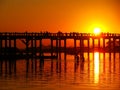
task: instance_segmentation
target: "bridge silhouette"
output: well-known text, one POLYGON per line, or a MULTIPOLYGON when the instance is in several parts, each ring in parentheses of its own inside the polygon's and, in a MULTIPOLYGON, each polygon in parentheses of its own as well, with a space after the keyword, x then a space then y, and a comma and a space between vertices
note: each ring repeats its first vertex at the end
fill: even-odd
MULTIPOLYGON (((67 54, 77 55, 80 54, 80 55, 84 52, 91 52, 96 51, 107 52, 111 53, 111 52, 115 53, 116 52, 120 52, 120 34, 116 33, 102 33, 98 34, 90 33, 76 33, 78 32, 63 33, 59 31, 60 32, 55 33, 47 32, 0 32, 0 56, 4 58, 6 57, 7 58, 9 57, 10 59, 13 55, 13 58, 15 55, 20 58, 25 57, 31 57, 48 58, 57 58, 59 57, 57 56, 62 57, 58 54, 62 52, 66 55, 67 54), (49 48, 43 47, 43 42, 45 39, 49 39, 50 40, 50 44, 49 48), (74 42, 74 46, 72 47, 67 47, 67 43, 66 43, 68 39, 72 39, 74 42), (18 40, 20 40, 25 46, 25 48, 23 49, 19 49, 17 45, 18 40), (48 53, 50 54, 49 56, 45 56, 44 53, 48 53), (64 41, 64 46, 62 46, 61 41, 64 41), (77 41, 79 41, 79 46, 77 46, 77 41), (54 45, 53 43, 55 40, 56 44, 54 45), (39 47, 38 45, 37 41, 38 43, 39 41, 39 47), (96 46, 96 42, 97 40, 97 44, 96 46), (117 41, 117 45, 116 43, 117 41)), ((64 58, 66 59, 66 57, 64 58)))

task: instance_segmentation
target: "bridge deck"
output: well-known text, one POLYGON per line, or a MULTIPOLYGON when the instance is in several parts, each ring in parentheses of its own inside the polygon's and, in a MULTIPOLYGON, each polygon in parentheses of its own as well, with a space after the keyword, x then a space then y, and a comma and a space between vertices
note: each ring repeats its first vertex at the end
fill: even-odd
POLYGON ((64 33, 60 32, 56 33, 45 32, 41 32, 37 33, 38 32, 31 32, 33 33, 29 32, 20 32, 22 33, 18 32, 0 32, 0 39, 22 39, 26 38, 29 39, 37 39, 35 40, 42 39, 48 39, 46 38, 50 39, 48 38, 57 39, 55 38, 60 39, 82 39, 97 38, 117 38, 115 39, 119 38, 118 39, 120 38, 120 34, 116 33, 101 33, 98 35, 97 35, 93 33, 79 33, 75 32, 69 33, 64 33))
POLYGON ((59 32, 55 33, 45 32, 10 32, 0 32, 0 55, 7 55, 12 53, 12 55, 20 55, 20 56, 25 54, 26 55, 30 54, 37 55, 38 52, 40 57, 43 56, 41 55, 47 52, 48 53, 50 53, 50 56, 47 57, 53 57, 55 54, 57 58, 58 57, 58 53, 64 52, 65 54, 67 53, 76 55, 74 54, 78 53, 76 54, 80 53, 81 54, 83 52, 91 52, 95 50, 96 48, 96 43, 95 39, 97 39, 97 50, 105 52, 119 52, 120 50, 120 34, 118 33, 102 33, 98 34, 90 33, 79 33, 75 32, 65 33, 59 32), (67 45, 67 39, 72 39, 74 41, 74 45, 72 49, 68 48, 67 45), (42 49, 44 48, 44 42, 43 44, 44 39, 50 39, 50 43, 49 48, 42 49), (18 40, 21 40, 25 47, 23 50, 18 49, 18 40), (79 46, 76 45, 77 41, 75 40, 79 40, 79 46), (85 44, 84 42, 86 39, 87 41, 86 45, 83 44, 85 44), (54 39, 57 42, 53 43, 54 39), (64 40, 64 44, 63 45, 62 40, 64 40), (107 38, 107 42, 106 44, 106 40, 107 38), (39 41, 39 43, 36 42, 39 41))

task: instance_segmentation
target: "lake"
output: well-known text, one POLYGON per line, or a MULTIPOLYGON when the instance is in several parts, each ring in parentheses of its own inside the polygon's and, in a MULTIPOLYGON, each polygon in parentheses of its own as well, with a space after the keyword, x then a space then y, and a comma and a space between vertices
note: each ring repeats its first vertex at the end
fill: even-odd
POLYGON ((103 53, 96 52, 92 53, 89 53, 89 55, 88 57, 88 53, 84 53, 84 61, 83 63, 80 58, 79 60, 73 58, 75 57, 71 55, 67 55, 67 59, 65 60, 64 61, 64 56, 65 55, 61 54, 62 58, 57 60, 53 60, 49 59, 49 60, 40 61, 39 59, 17 60, 15 61, 14 59, 10 61, 0 61, 0 90, 62 90, 88 90, 119 90, 120 88, 120 54, 118 53, 113 54, 115 53, 108 54, 110 53, 103 53))

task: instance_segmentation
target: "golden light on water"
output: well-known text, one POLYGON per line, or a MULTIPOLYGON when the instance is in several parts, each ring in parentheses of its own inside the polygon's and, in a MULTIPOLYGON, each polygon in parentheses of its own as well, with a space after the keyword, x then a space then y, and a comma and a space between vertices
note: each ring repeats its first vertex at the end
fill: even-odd
POLYGON ((99 81, 99 54, 100 53, 96 52, 94 54, 94 83, 98 83, 99 81))

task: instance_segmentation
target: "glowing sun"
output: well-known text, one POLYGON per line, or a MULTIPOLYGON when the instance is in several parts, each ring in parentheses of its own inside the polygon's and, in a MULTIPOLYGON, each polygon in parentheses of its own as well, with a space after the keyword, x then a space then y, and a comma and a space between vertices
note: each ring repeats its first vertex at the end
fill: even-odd
POLYGON ((94 34, 100 34, 101 31, 100 28, 94 28, 94 34))

